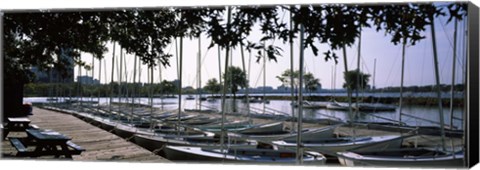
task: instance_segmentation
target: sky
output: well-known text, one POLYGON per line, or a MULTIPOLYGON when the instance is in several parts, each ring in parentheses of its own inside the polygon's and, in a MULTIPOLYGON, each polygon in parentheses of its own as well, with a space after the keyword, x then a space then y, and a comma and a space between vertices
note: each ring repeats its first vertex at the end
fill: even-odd
MULTIPOLYGON (((390 42, 390 36, 383 31, 378 32, 373 28, 364 28, 362 32, 361 57, 361 71, 373 75, 375 70, 375 86, 378 88, 392 86, 400 86, 401 66, 401 45, 395 45, 390 42), (376 67, 373 66, 376 59, 376 67)), ((433 53, 430 26, 422 33, 426 37, 414 46, 406 46, 404 86, 418 86, 435 84, 435 76, 433 64, 433 53)), ((343 82, 344 63, 342 51, 335 51, 339 57, 337 66, 333 61, 325 61, 322 53, 328 50, 328 46, 317 42, 320 55, 315 57, 309 48, 305 49, 304 58, 305 71, 313 73, 315 77, 319 78, 323 89, 342 88, 343 82)), ((446 24, 448 17, 436 17, 435 26, 437 43, 438 65, 440 73, 440 83, 445 84, 450 84, 452 79, 453 41, 454 26, 453 22, 446 24)), ((184 38, 183 51, 183 74, 182 86, 188 86, 197 87, 197 67, 198 39, 184 38)), ((219 73, 218 50, 216 46, 208 49, 211 40, 207 38, 206 34, 202 34, 201 41, 201 51, 202 55, 201 74, 202 87, 206 84, 207 80, 213 78, 219 79, 219 73)), ((275 77, 290 68, 290 45, 278 40, 268 42, 282 48, 282 57, 277 58, 277 62, 271 61, 266 62, 266 86, 278 87, 282 83, 275 77)), ((263 62, 257 63, 253 53, 249 59, 250 54, 245 50, 245 58, 247 73, 250 64, 249 78, 251 87, 263 86, 263 62)), ((464 54, 465 46, 463 42, 463 33, 458 33, 457 46, 456 83, 462 83, 464 72, 464 54)), ((170 61, 170 66, 162 69, 162 79, 171 81, 178 79, 175 47, 173 43, 165 49, 175 56, 170 61)), ((111 68, 112 44, 107 44, 109 51, 105 53, 102 68, 101 83, 111 82, 111 68)), ((358 44, 355 44, 347 49, 347 62, 349 71, 357 68, 358 44)), ((132 81, 134 55, 126 54, 128 82, 132 81)), ((240 48, 233 50, 233 65, 242 68, 242 61, 240 48)), ((295 71, 299 68, 299 42, 297 38, 294 43, 294 61, 295 71)), ((262 37, 256 26, 248 39, 252 41, 257 41, 262 37)), ((142 82, 147 82, 147 66, 142 66, 141 77, 142 82)), ((81 59, 88 64, 92 62, 92 55, 84 53, 81 59)), ((98 79, 99 61, 95 59, 94 78, 98 79)), ((154 71, 154 83, 159 83, 159 66, 154 71)), ((225 51, 221 51, 221 67, 223 74, 225 51)), ((461 21, 458 25, 458 30, 463 30, 465 22, 461 21)), ((289 21, 289 13, 285 12, 283 17, 285 22, 289 21)), ((118 80, 118 70, 116 65, 114 81, 118 80)), ((119 56, 120 51, 117 44, 115 55, 119 56)), ((92 74, 83 70, 81 75, 92 74)), ((80 72, 75 68, 75 76, 80 72)), ((373 85, 373 77, 368 84, 373 85)))

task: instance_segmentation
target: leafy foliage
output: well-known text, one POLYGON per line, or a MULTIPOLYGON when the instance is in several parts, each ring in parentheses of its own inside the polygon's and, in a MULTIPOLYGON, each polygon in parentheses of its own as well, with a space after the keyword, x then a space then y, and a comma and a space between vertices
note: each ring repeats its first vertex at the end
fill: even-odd
POLYGON ((275 60, 281 55, 282 48, 272 45, 264 45, 265 41, 279 39, 285 42, 293 40, 299 32, 299 25, 303 25, 305 29, 305 48, 310 48, 316 57, 319 53, 317 42, 329 44, 331 48, 323 52, 325 60, 337 60, 338 56, 333 51, 354 44, 362 28, 376 26, 378 31, 383 30, 393 36, 391 41, 395 44, 408 41, 413 45, 424 37, 422 33, 430 22, 433 16, 450 15, 448 22, 453 18, 461 19, 466 16, 466 3, 451 3, 444 5, 424 4, 403 4, 359 5, 336 4, 289 6, 232 6, 225 8, 219 7, 166 8, 154 9, 134 9, 110 11, 78 12, 52 12, 46 11, 19 13, 5 13, 5 50, 6 62, 12 63, 6 73, 21 72, 34 64, 42 69, 52 68, 54 64, 59 70, 64 70, 70 63, 54 58, 63 52, 67 52, 74 60, 76 64, 86 65, 79 60, 80 52, 92 53, 95 57, 102 58, 108 41, 116 42, 129 53, 140 56, 143 62, 151 66, 156 65, 155 61, 159 60, 164 65, 168 66, 171 55, 164 50, 167 45, 171 43, 172 38, 179 37, 195 37, 204 31, 212 41, 210 47, 217 45, 223 48, 230 47, 234 48, 241 44, 245 46, 249 51, 255 50, 258 58, 262 57, 264 50, 268 59, 275 60), (260 25, 260 30, 263 35, 258 42, 250 42, 246 40, 255 24, 260 25), (292 31, 287 27, 287 23, 280 16, 280 12, 292 12, 294 24, 292 31), (224 20, 226 15, 231 15, 231 22, 227 24, 224 20))
MULTIPOLYGON (((291 87, 291 76, 293 76, 293 80, 294 88, 299 86, 300 74, 301 73, 297 70, 292 73, 290 70, 286 70, 280 75, 275 77, 280 81, 281 81, 284 86, 291 87)), ((308 72, 303 75, 304 88, 309 91, 314 91, 318 89, 321 85, 318 78, 315 78, 313 74, 308 72)))
POLYGON ((246 73, 241 69, 239 67, 231 66, 232 67, 228 67, 226 71, 223 75, 223 78, 225 82, 226 86, 227 89, 235 96, 239 89, 242 88, 246 88, 247 86, 247 82, 246 73))
POLYGON ((157 90, 159 91, 155 91, 158 93, 165 94, 176 94, 178 90, 178 87, 173 83, 175 82, 163 80, 159 85, 157 90))
POLYGON ((221 91, 221 87, 222 87, 218 81, 216 80, 218 79, 213 78, 208 80, 206 86, 204 86, 204 90, 205 90, 213 94, 218 93, 221 91))
POLYGON ((365 89, 368 87, 368 83, 371 75, 361 72, 357 69, 356 70, 352 70, 347 72, 344 72, 344 76, 345 82, 343 85, 344 88, 348 88, 354 90, 360 90, 365 89), (359 81, 358 83, 358 87, 357 84, 357 76, 359 76, 360 83, 359 81))

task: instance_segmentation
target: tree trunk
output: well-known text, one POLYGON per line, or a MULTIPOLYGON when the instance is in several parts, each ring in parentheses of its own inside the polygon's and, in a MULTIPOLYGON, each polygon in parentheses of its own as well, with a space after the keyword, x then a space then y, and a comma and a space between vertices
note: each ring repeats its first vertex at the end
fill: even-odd
POLYGON ((23 98, 24 82, 10 78, 8 78, 9 76, 8 75, 4 77, 4 89, 3 103, 4 107, 3 114, 3 120, 6 120, 6 118, 11 117, 22 117, 27 115, 26 111, 23 106, 23 98))

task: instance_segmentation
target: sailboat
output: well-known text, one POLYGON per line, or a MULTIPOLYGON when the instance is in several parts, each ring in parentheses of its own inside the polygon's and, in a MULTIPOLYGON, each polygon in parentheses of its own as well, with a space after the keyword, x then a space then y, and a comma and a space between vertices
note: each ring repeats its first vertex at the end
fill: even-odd
POLYGON ((367 166, 410 167, 440 167, 444 168, 451 167, 460 167, 463 165, 463 161, 464 155, 463 151, 457 151, 453 153, 450 151, 443 151, 438 149, 422 147, 423 148, 405 148, 397 147, 383 148, 378 146, 376 150, 359 150, 362 148, 357 148, 347 152, 339 152, 337 155, 339 161, 341 165, 348 166, 367 166))
POLYGON ((184 99, 189 100, 195 100, 195 97, 193 95, 189 95, 184 99))
POLYGON ((349 110, 349 106, 341 103, 339 103, 335 101, 332 102, 327 104, 326 107, 327 109, 334 110, 345 110, 343 111, 349 110))
MULTIPOLYGON (((374 144, 383 143, 382 147, 398 147, 402 144, 397 139, 401 137, 397 135, 375 136, 366 136, 360 137, 355 135, 354 132, 354 136, 344 137, 340 137, 336 135, 330 134, 326 134, 322 136, 310 138, 302 138, 303 136, 295 138, 287 139, 283 139, 271 142, 279 147, 290 148, 292 149, 296 147, 297 151, 300 144, 307 150, 313 151, 320 152, 324 154, 332 156, 336 156, 337 152, 374 144)), ((351 110, 351 106, 341 107, 341 105, 335 102, 328 105, 327 104, 327 108, 333 104, 336 104, 336 109, 340 109, 351 110)), ((301 116, 303 105, 299 108, 299 129, 301 129, 301 116)), ((303 103, 301 94, 302 90, 300 89, 300 94, 298 103, 303 103)), ((300 78, 303 73, 303 65, 300 65, 300 78)), ((301 88, 303 82, 300 80, 300 86, 301 88)), ((303 58, 301 53, 300 59, 303 58)), ((300 64, 303 64, 301 59, 300 64)))
MULTIPOLYGON (((307 150, 316 151, 328 155, 333 156, 337 156, 336 152, 344 151, 363 146, 367 145, 371 145, 373 143, 383 143, 387 141, 393 141, 401 136, 395 135, 388 135, 386 136, 381 136, 347 137, 336 137, 332 136, 328 138, 321 138, 302 140, 303 145, 307 150)), ((292 148, 292 149, 296 147, 296 140, 279 140, 277 141, 273 141, 272 143, 281 147, 288 148, 292 148)), ((385 146, 399 147, 401 143, 397 142, 397 145, 386 144, 385 146)))
MULTIPOLYGON (((270 164, 291 164, 295 162, 295 152, 290 150, 281 149, 273 148, 274 149, 266 148, 243 148, 215 149, 211 149, 200 147, 176 146, 166 146, 165 148, 166 158, 170 160, 187 160, 191 161, 214 162, 219 162, 219 161, 235 163, 253 163, 257 164, 261 163, 270 164)), ((303 160, 305 164, 310 165, 322 165, 326 163, 326 158, 322 155, 318 153, 314 152, 305 152, 303 156, 303 160)))
MULTIPOLYGON (((245 138, 252 139, 264 142, 271 142, 277 140, 287 140, 292 141, 296 139, 297 135, 298 135, 296 131, 290 130, 284 130, 282 131, 278 130, 275 132, 271 131, 267 133, 256 132, 252 133, 253 132, 247 133, 241 131, 237 132, 235 132, 245 138)), ((323 127, 317 128, 310 128, 304 129, 300 132, 304 138, 305 139, 312 139, 321 138, 332 135, 335 129, 338 125, 332 125, 330 126, 323 127)))
MULTIPOLYGON (((464 150, 456 151, 453 148, 451 151, 447 151, 445 147, 445 135, 440 92, 439 84, 439 77, 435 38, 434 20, 432 20, 431 27, 435 73, 437 89, 437 96, 439 104, 439 109, 440 125, 439 127, 442 139, 442 149, 422 148, 417 147, 411 148, 405 148, 383 149, 375 151, 361 151, 353 150, 350 152, 338 152, 338 158, 342 165, 351 166, 363 165, 366 166, 390 166, 428 167, 463 167, 464 163, 464 150)), ((455 61, 456 45, 457 21, 455 18, 454 45, 454 59, 455 61)), ((403 52, 405 47, 406 39, 404 39, 403 48, 403 52)))

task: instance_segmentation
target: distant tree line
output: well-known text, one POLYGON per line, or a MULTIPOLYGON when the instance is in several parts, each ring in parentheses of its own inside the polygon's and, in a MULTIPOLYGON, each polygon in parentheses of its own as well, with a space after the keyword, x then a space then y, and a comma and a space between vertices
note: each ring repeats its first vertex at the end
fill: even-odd
MULTIPOLYGON (((403 87, 403 91, 406 92, 434 92, 436 87, 435 85, 428 85, 424 86, 413 86, 403 87)), ((391 92, 398 92, 400 91, 400 87, 387 87, 383 88, 379 88, 374 90, 374 91, 391 92)), ((451 85, 441 84, 440 87, 441 91, 445 92, 449 92, 451 89, 451 85)), ((454 90, 463 92, 464 90, 464 84, 456 84, 458 85, 454 85, 454 90)))
MULTIPOLYGON (((160 83, 154 83, 152 86, 148 83, 122 83, 121 85, 117 82, 106 84, 99 84, 93 85, 89 84, 69 83, 30 83, 25 85, 24 95, 30 97, 47 97, 51 96, 70 97, 70 96, 74 97, 78 96, 91 97, 91 96, 95 97, 99 96, 104 97, 114 96, 143 97, 148 97, 150 93, 150 88, 153 87, 153 91, 154 97, 158 97, 161 95, 166 96, 170 96, 178 94, 178 86, 172 81, 167 81, 165 80, 160 83)), ((184 87, 183 92, 188 94, 197 93, 197 91, 191 87, 184 87)))

